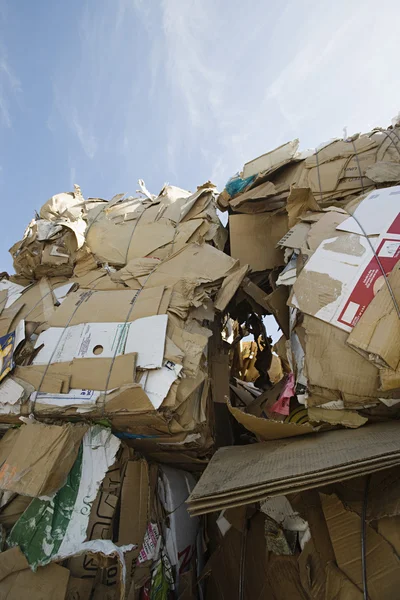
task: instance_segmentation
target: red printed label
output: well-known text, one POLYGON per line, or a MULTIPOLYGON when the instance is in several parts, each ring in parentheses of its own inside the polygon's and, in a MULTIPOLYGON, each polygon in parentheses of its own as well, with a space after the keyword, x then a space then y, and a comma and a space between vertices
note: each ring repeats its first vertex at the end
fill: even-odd
MULTIPOLYGON (((353 289, 338 318, 338 322, 351 327, 355 326, 378 291, 386 283, 383 275, 382 269, 388 276, 400 258, 400 239, 388 238, 383 238, 380 242, 376 252, 382 267, 381 269, 375 256, 371 260, 363 272, 357 283, 353 289)), ((396 222, 400 225, 400 219, 397 217, 391 226, 391 230, 397 229, 396 222)))

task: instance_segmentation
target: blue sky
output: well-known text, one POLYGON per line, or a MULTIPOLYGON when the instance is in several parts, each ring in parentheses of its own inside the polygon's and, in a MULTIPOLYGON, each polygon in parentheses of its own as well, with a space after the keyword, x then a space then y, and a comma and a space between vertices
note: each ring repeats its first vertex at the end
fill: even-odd
POLYGON ((333 136, 342 136, 344 127, 351 133, 387 123, 400 111, 399 44, 397 26, 400 9, 399 0, 318 0, 250 0, 246 3, 233 0, 43 0, 0 0, 0 187, 2 214, 1 259, 0 270, 12 268, 7 249, 20 237, 35 211, 53 194, 71 189, 73 183, 79 183, 85 196, 111 197, 118 192, 135 193, 139 177, 143 179, 154 194, 167 182, 191 189, 211 178, 220 187, 246 161, 294 137, 300 138, 302 148, 313 147, 333 136))

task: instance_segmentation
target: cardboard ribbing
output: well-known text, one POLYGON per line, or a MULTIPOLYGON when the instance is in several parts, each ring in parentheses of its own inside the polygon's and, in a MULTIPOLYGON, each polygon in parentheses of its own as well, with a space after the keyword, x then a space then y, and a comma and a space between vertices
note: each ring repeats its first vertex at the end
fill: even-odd
POLYGON ((276 496, 288 495, 310 490, 334 483, 340 482, 391 468, 400 465, 400 456, 395 459, 382 463, 367 466, 363 464, 357 469, 343 473, 335 473, 334 475, 318 480, 297 483, 296 485, 274 489, 264 488, 258 488, 253 492, 244 492, 234 496, 230 495, 223 500, 219 499, 215 502, 207 501, 201 502, 197 501, 191 502, 188 508, 191 515, 195 516, 204 514, 254 503, 276 496))
POLYGON ((240 496, 240 492, 251 493, 254 488, 263 488, 264 497, 275 488, 288 490, 295 482, 302 483, 307 482, 307 487, 316 487, 326 477, 332 475, 337 478, 358 474, 360 468, 369 468, 379 470, 389 464, 397 464, 400 456, 400 426, 396 421, 367 426, 356 430, 338 430, 304 437, 263 443, 245 447, 221 448, 214 456, 198 484, 189 498, 189 507, 194 509, 199 502, 225 496, 240 496))

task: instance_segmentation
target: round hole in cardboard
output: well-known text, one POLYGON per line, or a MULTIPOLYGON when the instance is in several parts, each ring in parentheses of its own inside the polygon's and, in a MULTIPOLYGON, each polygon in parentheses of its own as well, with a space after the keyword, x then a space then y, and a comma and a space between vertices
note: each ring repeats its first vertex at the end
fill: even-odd
POLYGON ((102 345, 96 345, 93 349, 92 351, 94 355, 98 355, 102 354, 102 353, 104 349, 102 345))

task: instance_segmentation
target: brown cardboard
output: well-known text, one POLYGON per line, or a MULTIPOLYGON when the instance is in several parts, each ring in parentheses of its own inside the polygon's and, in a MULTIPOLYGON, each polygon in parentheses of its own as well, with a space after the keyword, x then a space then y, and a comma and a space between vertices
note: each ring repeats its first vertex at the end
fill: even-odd
POLYGON ((281 247, 293 249, 299 249, 303 247, 306 242, 308 234, 310 230, 310 224, 305 222, 297 222, 283 237, 277 244, 281 247))
POLYGON ((270 294, 267 294, 259 287, 249 279, 245 278, 243 281, 242 287, 243 291, 247 294, 258 304, 269 312, 274 315, 276 320, 281 328, 286 337, 289 337, 289 310, 287 305, 288 295, 288 290, 286 286, 280 286, 270 294))
POLYGON ((245 265, 240 268, 234 271, 225 278, 215 300, 214 305, 215 310, 220 311, 224 311, 234 295, 238 289, 249 269, 249 265, 245 265))
POLYGON ((325 389, 337 392, 339 398, 348 400, 349 404, 356 403, 358 398, 363 406, 369 398, 378 398, 378 369, 346 345, 348 335, 343 331, 329 324, 305 315, 303 325, 306 332, 305 359, 308 381, 311 392, 318 387, 318 394, 325 389), (335 365, 334 370, 331 365, 335 365))
POLYGON ((301 600, 308 600, 308 596, 301 582, 298 563, 295 556, 271 556, 269 564, 268 575, 268 579, 270 583, 274 599, 277 600, 287 600, 293 598, 301 600))
POLYGON ((180 288, 188 293, 187 287, 191 281, 194 287, 203 283, 217 281, 228 275, 231 270, 237 266, 237 262, 232 258, 209 245, 188 244, 181 250, 177 252, 159 265, 153 273, 140 279, 146 282, 146 288, 161 286, 180 288), (187 277, 190 273, 190 279, 187 277))
MULTIPOLYGON (((377 366, 397 370, 400 360, 400 320, 394 302, 387 285, 384 282, 382 288, 374 297, 364 313, 350 334, 347 341, 349 345, 364 352, 367 358, 377 366)), ((396 301, 400 303, 400 266, 398 263, 388 278, 396 301)))
POLYGON ((400 167, 399 163, 387 161, 378 161, 373 165, 366 169, 365 173, 366 177, 367 177, 376 183, 399 182, 400 180, 400 167))
POLYGON ((271 175, 278 169, 292 161, 299 146, 299 139, 294 139, 252 160, 245 163, 243 170, 242 177, 244 178, 261 173, 264 175, 271 175))
POLYGON ((343 214, 333 210, 323 214, 319 220, 310 227, 307 239, 307 244, 311 252, 315 251, 323 240, 333 237, 337 235, 336 227, 349 217, 347 213, 343 214))
POLYGON ((25 289, 20 298, 14 302, 11 306, 3 310, 0 320, 1 330, 3 333, 3 328, 7 327, 7 331, 12 331, 20 319, 24 319, 27 321, 34 321, 39 323, 43 323, 47 321, 55 311, 55 298, 52 291, 52 288, 47 278, 42 278, 39 282, 25 289))
POLYGON ((29 568, 29 564, 25 556, 20 549, 19 546, 16 546, 0 553, 0 581, 2 581, 8 576, 19 571, 29 568))
POLYGON ((230 376, 229 363, 229 356, 226 354, 222 354, 218 355, 214 354, 211 359, 211 385, 213 401, 219 403, 226 404, 229 398, 230 393, 229 380, 230 376))
POLYGON ((137 319, 158 314, 159 309, 164 290, 164 286, 150 289, 143 289, 140 293, 128 290, 121 290, 116 293, 112 291, 79 291, 69 294, 48 321, 49 327, 65 327, 83 323, 106 322, 131 322, 137 319))
POLYGON ((253 271, 261 271, 267 269, 273 269, 274 267, 284 265, 283 251, 275 246, 287 231, 287 219, 285 215, 278 215, 263 214, 259 215, 229 215, 229 223, 231 250, 231 256, 239 260, 242 266, 249 264, 253 271))
POLYGON ((14 371, 14 375, 31 384, 37 391, 40 387, 40 392, 51 393, 59 393, 64 392, 65 388, 69 389, 70 379, 69 368, 67 373, 54 373, 54 370, 50 364, 48 373, 43 377, 45 371, 45 367, 33 366, 16 367, 14 371))
POLYGON ((332 562, 331 562, 326 565, 326 591, 325 600, 363 600, 363 594, 359 588, 351 582, 341 570, 332 562))
MULTIPOLYGON (((361 520, 359 516, 351 511, 347 511, 337 497, 321 494, 322 504, 334 550, 338 566, 357 587, 362 591, 361 544, 361 520)), ((391 547, 380 534, 375 531, 371 526, 367 525, 366 542, 366 563, 368 582, 368 593, 371 600, 388 600, 396 597, 400 583, 400 560, 393 551, 391 547)))
POLYGON ((289 290, 287 286, 280 286, 266 297, 266 304, 269 308, 270 312, 272 313, 285 336, 288 339, 290 335, 289 318, 289 309, 287 305, 289 294, 289 290))
POLYGON ((308 523, 310 530, 313 548, 320 558, 321 564, 325 565, 329 562, 335 560, 334 550, 330 539, 318 491, 313 489, 290 496, 290 503, 295 510, 299 512, 300 516, 308 523))
POLYGON ((321 556, 317 551, 314 545, 312 537, 305 545, 298 559, 300 579, 303 587, 311 598, 317 600, 325 598, 326 584, 326 566, 321 556))
POLYGON ((9 600, 20 600, 24 598, 28 598, 32 600, 43 600, 48 598, 52 600, 64 600, 66 594, 69 576, 69 570, 55 564, 50 564, 44 567, 39 567, 35 573, 29 569, 21 570, 11 574, 0 582, 0 597, 9 600))
POLYGON ((205 499, 233 495, 241 490, 248 490, 250 497, 252 488, 260 487, 260 496, 277 495, 279 489, 288 488, 291 481, 302 486, 316 487, 318 480, 344 477, 346 473, 356 469, 357 465, 363 468, 370 463, 377 471, 381 461, 389 463, 391 453, 398 460, 400 445, 398 438, 399 425, 394 422, 387 422, 351 430, 337 430, 305 437, 267 442, 245 446, 230 447, 219 449, 211 460, 206 470, 190 496, 189 503, 190 510, 205 499))
POLYGON ((269 419, 248 414, 237 408, 231 406, 230 402, 228 402, 228 407, 231 413, 239 423, 240 423, 247 429, 252 432, 262 441, 276 440, 306 435, 314 432, 314 428, 308 424, 300 425, 293 423, 287 423, 275 421, 269 419))
POLYGON ((93 583, 91 579, 76 578, 71 576, 68 582, 68 586, 66 592, 65 600, 90 600, 92 589, 93 583))
MULTIPOLYGON (((63 486, 77 456, 80 444, 84 434, 87 430, 86 426, 74 426, 70 424, 60 426, 36 423, 21 426, 13 445, 0 469, 0 489, 9 490, 23 495, 35 497, 51 495, 63 486)), ((4 441, 4 437, 0 444, 0 449, 4 441)))
POLYGON ((129 353, 112 358, 83 358, 75 359, 69 363, 53 363, 49 365, 33 365, 16 369, 15 375, 33 385, 39 392, 56 393, 63 391, 63 383, 67 381, 70 388, 83 389, 106 390, 111 390, 117 387, 134 383, 137 353, 129 353))
POLYGON ((150 508, 149 469, 146 459, 142 459, 128 462, 124 476, 122 487, 119 524, 118 543, 120 545, 132 543, 138 547, 125 555, 127 570, 127 577, 126 588, 130 589, 130 584, 134 574, 135 565, 135 561, 143 544, 144 538, 149 520, 150 508))
POLYGON ((292 186, 287 202, 286 208, 288 215, 288 223, 289 227, 293 227, 296 223, 298 218, 307 211, 319 211, 320 208, 314 197, 310 188, 303 188, 292 186))
POLYGON ((330 471, 317 479, 306 479, 298 478, 288 483, 282 482, 276 483, 272 486, 262 485, 257 486, 246 491, 238 490, 227 495, 226 494, 210 499, 198 501, 195 504, 191 503, 189 510, 192 516, 204 514, 218 510, 234 507, 261 501, 270 497, 294 494, 334 483, 339 480, 345 480, 375 472, 399 464, 399 454, 396 459, 392 459, 383 463, 363 464, 361 467, 353 468, 349 470, 342 468, 335 472, 330 471))
POLYGON ((230 207, 234 210, 239 212, 243 204, 247 203, 251 204, 258 201, 270 198, 276 197, 277 192, 276 188, 272 182, 268 181, 261 184, 238 195, 233 199, 230 200, 230 207))
POLYGON ((334 425, 342 425, 351 428, 357 428, 367 423, 368 419, 358 414, 357 412, 346 410, 326 409, 318 407, 309 407, 308 411, 308 415, 311 422, 325 422, 334 425))
POLYGON ((261 600, 272 597, 271 587, 267 576, 268 558, 265 545, 264 528, 264 515, 258 513, 248 521, 246 538, 236 528, 232 527, 223 538, 219 546, 205 566, 203 577, 206 577, 207 600, 231 600, 239 598, 239 579, 241 556, 244 561, 243 576, 244 598, 251 598, 255 600, 261 600))
POLYGON ((0 510, 0 524, 8 531, 10 530, 20 517, 25 510, 29 505, 32 499, 29 497, 20 495, 16 495, 0 510))

